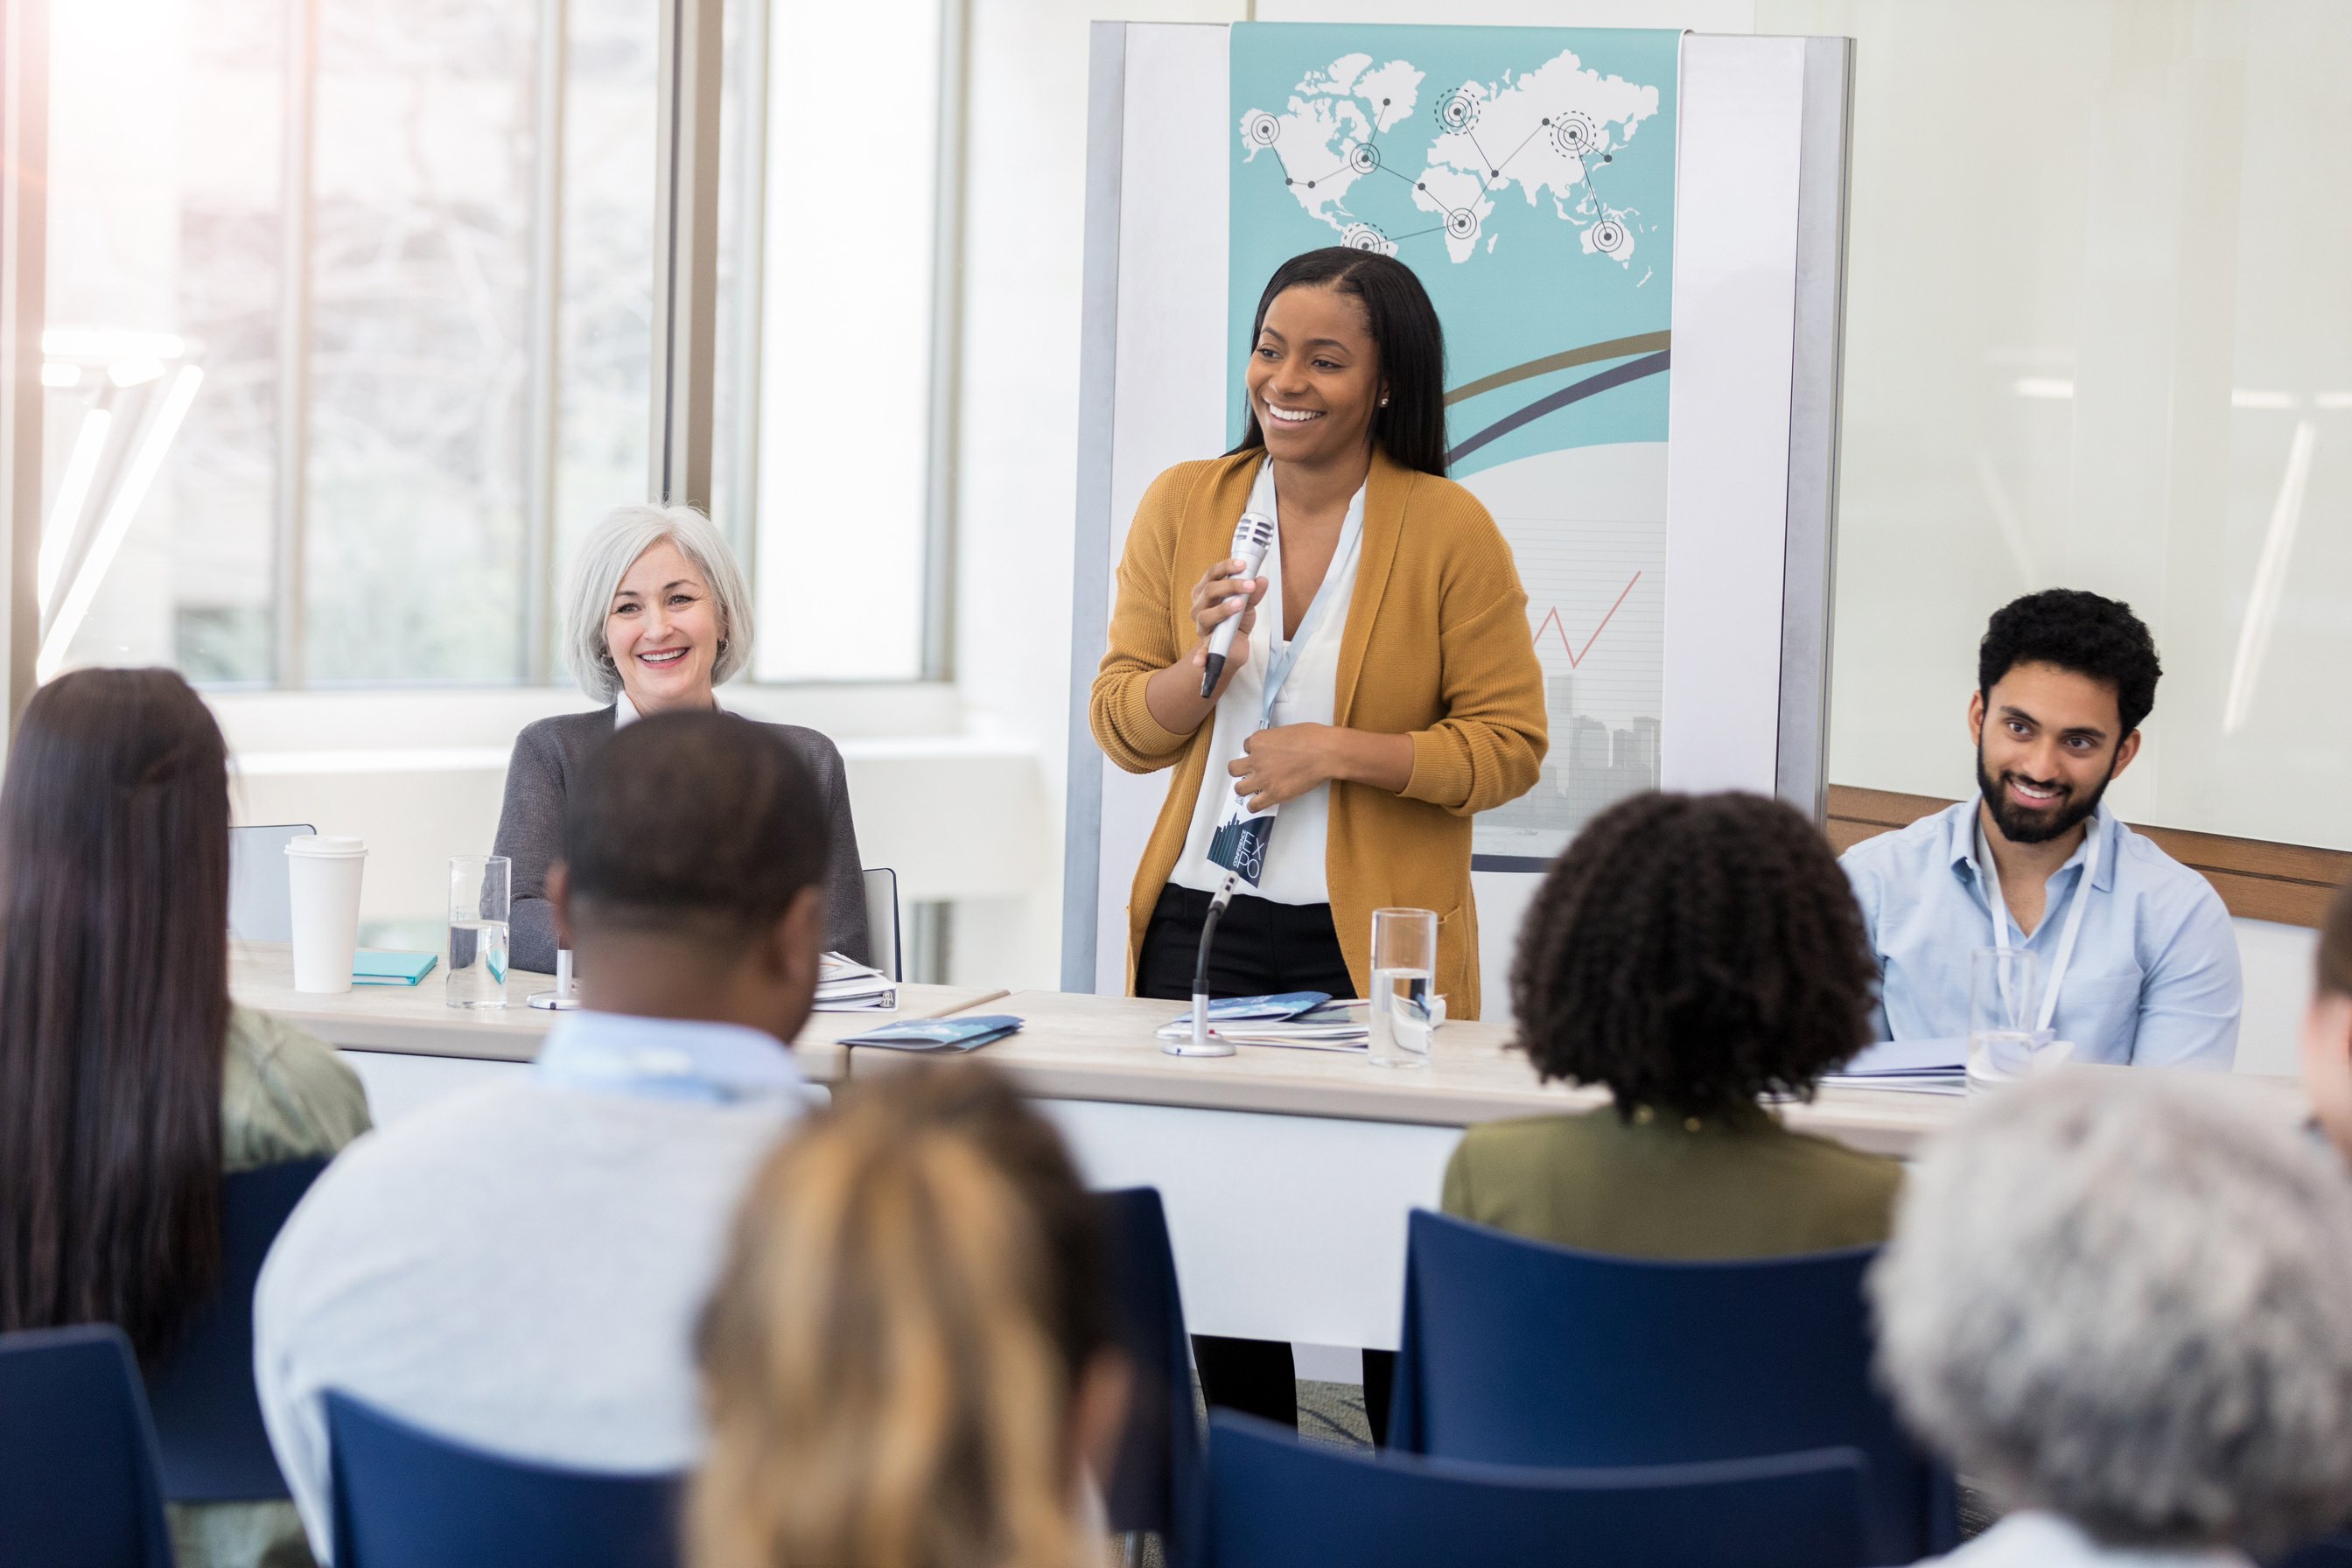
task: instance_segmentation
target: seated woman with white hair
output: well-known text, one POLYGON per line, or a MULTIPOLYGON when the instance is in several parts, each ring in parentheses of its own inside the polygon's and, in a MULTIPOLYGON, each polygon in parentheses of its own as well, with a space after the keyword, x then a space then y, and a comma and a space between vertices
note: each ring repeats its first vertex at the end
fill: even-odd
POLYGON ((2233 1565, 2321 1534, 2352 1513, 2352 1189, 2328 1151, 2237 1089, 2182 1075, 2078 1070, 2003 1090, 1911 1167, 1892 1241, 1869 1279, 1880 1329, 1880 1371, 1914 1432, 2017 1511, 1943 1561, 1956 1568, 2068 1568, 2075 1564, 2233 1565))
MULTIPOLYGON (((579 685, 602 709, 537 721, 519 735, 509 768, 495 853, 512 858, 511 963, 544 973, 555 967, 556 940, 544 882, 550 867, 562 858, 562 826, 567 782, 598 742, 638 718, 663 711, 717 708, 716 689, 751 664, 754 615, 746 582, 723 536, 704 514, 691 507, 625 506, 609 512, 583 544, 567 584, 566 662, 579 685)), ((861 867, 842 759, 833 742, 815 730, 773 725, 810 769, 822 801, 830 848, 825 879, 826 947, 864 962, 870 954, 861 867)))

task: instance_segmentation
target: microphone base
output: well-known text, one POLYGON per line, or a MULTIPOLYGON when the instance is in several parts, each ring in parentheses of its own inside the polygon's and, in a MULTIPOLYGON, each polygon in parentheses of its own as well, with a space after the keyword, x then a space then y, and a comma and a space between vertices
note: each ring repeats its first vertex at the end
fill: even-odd
POLYGON ((1204 673, 1200 696, 1204 700, 1212 698, 1227 662, 1227 656, 1213 652, 1205 655, 1204 673))
POLYGON ((577 995, 566 995, 554 990, 532 994, 527 1000, 527 1005, 532 1009, 561 1011, 576 1010, 583 1005, 577 995))
POLYGON ((1230 1057, 1237 1054, 1237 1047, 1223 1039, 1212 1036, 1203 1040, 1184 1039, 1164 1042, 1161 1047, 1163 1054, 1179 1057, 1230 1057))
POLYGON ((1205 976, 1207 949, 1225 893, 1213 905, 1202 940, 1201 975, 1196 977, 1192 1016, 1192 1023, 1190 1037, 1162 1043, 1162 1053, 1181 1057, 1230 1057, 1238 1053, 1233 1043, 1212 1035, 1208 1027, 1210 1001, 1205 976))

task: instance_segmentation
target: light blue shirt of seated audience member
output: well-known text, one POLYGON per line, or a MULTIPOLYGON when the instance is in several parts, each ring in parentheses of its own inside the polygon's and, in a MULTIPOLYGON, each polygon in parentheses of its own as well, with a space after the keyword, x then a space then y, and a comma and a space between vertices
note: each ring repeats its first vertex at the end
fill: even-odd
POLYGON ((807 1085, 790 1051, 770 1034, 741 1025, 579 1010, 560 1014, 534 1063, 541 1079, 564 1087, 719 1104, 771 1097, 806 1098, 807 1085))
MULTIPOLYGON (((2229 1070, 2233 1064, 2242 997, 2240 961, 2229 912, 2209 882, 2124 824, 2102 803, 2082 844, 2049 879, 2043 917, 2030 937, 2001 905, 2011 945, 2037 952, 2046 985, 2095 836, 2101 850, 2076 943, 2063 977, 2052 1028, 2057 1038, 2074 1042, 2073 1061, 2229 1070)), ((1874 1026, 1881 1040, 1960 1038, 1969 1032, 1972 954, 1995 944, 1988 879, 1979 863, 1978 796, 1853 847, 1841 859, 1864 914, 1882 977, 1874 1026)))

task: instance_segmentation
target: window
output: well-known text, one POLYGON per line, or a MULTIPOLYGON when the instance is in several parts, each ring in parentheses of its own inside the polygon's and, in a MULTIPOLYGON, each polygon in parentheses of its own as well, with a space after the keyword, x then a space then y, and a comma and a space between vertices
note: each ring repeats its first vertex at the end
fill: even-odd
MULTIPOLYGON (((42 574, 44 674, 70 663, 166 662, 216 686, 497 685, 561 681, 558 584, 577 541, 607 508, 646 495, 650 455, 659 0, 141 0, 130 6, 52 5, 42 574)), ((930 516, 941 0, 888 0, 848 12, 788 0, 727 0, 713 511, 752 563, 763 620, 759 679, 910 679, 924 674, 930 516), (878 26, 908 70, 875 88, 864 63, 878 26)))
POLYGON ((925 672, 924 584, 932 541, 932 479, 945 433, 934 297, 941 258, 952 265, 952 235, 939 216, 941 103, 950 97, 952 67, 942 72, 942 0, 877 0, 849 7, 777 0, 769 17, 763 100, 745 67, 759 57, 730 47, 728 150, 749 178, 730 182, 721 205, 720 370, 717 403, 719 488, 752 513, 761 630, 756 675, 762 680, 913 679, 925 672), (877 38, 900 70, 875 70, 877 38), (754 357, 730 375, 730 353, 754 357))

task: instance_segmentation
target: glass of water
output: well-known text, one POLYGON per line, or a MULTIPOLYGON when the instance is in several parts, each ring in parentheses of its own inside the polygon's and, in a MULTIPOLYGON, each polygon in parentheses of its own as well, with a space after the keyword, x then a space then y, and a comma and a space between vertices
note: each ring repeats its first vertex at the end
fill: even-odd
POLYGON ((506 1006, 512 863, 507 857, 453 856, 449 864, 448 949, 445 999, 450 1007, 499 1008, 506 1006))
POLYGON ((1382 1067, 1420 1067, 1427 1065, 1429 1038, 1435 1014, 1433 983, 1437 947, 1438 916, 1430 910, 1383 907, 1372 912, 1370 989, 1368 1006, 1369 1060, 1382 1067))
POLYGON ((2038 954, 2027 949, 1986 947, 1976 950, 1972 955, 1967 1076, 1970 1087, 1988 1087, 2030 1077, 2036 1068, 2040 994, 2038 954))

